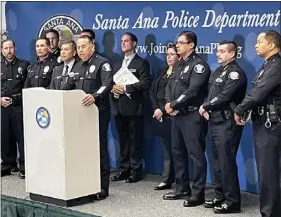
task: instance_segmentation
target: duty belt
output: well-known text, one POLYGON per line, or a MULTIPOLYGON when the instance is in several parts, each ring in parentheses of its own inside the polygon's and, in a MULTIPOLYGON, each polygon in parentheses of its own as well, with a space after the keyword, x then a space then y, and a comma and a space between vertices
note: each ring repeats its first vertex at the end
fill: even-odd
POLYGON ((252 111, 252 117, 251 117, 253 122, 265 122, 265 126, 266 128, 270 128, 272 124, 272 122, 276 122, 277 121, 281 122, 281 105, 275 105, 269 104, 271 105, 261 106, 258 107, 252 111))
POLYGON ((179 110, 175 110, 179 113, 179 116, 188 115, 190 112, 199 111, 199 106, 188 106, 188 107, 177 109, 179 110))
POLYGON ((210 119, 211 120, 213 121, 211 122, 219 122, 231 119, 233 117, 233 113, 230 109, 226 109, 224 110, 220 110, 212 111, 209 113, 210 119))

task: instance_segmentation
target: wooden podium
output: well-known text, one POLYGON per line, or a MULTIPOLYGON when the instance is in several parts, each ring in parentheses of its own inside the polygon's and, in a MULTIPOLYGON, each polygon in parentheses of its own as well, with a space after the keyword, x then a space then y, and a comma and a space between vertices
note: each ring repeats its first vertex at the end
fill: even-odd
POLYGON ((99 114, 98 109, 94 104, 90 106, 85 106, 81 105, 82 97, 86 94, 81 90, 64 91, 58 90, 47 90, 43 88, 31 88, 23 90, 23 108, 24 130, 25 152, 26 190, 29 193, 32 200, 68 207, 92 202, 95 194, 101 191, 100 186, 100 153, 99 146, 99 114))

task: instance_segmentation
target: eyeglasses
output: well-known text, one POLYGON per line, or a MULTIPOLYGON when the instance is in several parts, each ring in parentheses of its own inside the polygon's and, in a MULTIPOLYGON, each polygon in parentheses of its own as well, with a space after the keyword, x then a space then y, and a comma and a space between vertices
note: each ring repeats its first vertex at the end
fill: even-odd
POLYGON ((174 56, 178 54, 175 53, 165 53, 165 56, 174 56))
POLYGON ((193 43, 191 42, 186 42, 180 41, 176 41, 176 44, 180 44, 180 45, 193 43))

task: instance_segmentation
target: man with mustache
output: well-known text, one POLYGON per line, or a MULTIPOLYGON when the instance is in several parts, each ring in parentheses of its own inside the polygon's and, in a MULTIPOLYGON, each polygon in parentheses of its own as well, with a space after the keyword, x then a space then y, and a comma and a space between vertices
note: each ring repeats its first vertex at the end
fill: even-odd
POLYGON ((2 161, 1 166, 1 177, 6 175, 10 175, 12 167, 14 163, 17 151, 16 147, 13 147, 15 140, 18 144, 19 152, 19 167, 20 171, 19 176, 21 179, 25 179, 24 152, 23 125, 22 97, 22 91, 27 74, 27 69, 30 64, 28 61, 16 57, 15 50, 15 41, 7 39, 9 40, 4 40, 1 44, 3 57, 1 60, 1 129, 1 157, 2 161))
POLYGON ((234 120, 233 110, 243 99, 245 95, 247 86, 247 77, 244 71, 236 62, 237 52, 237 46, 235 42, 231 41, 223 41, 219 43, 217 51, 218 62, 220 65, 214 72, 210 78, 209 83, 209 92, 204 104, 200 107, 199 114, 209 120, 209 129, 208 127, 213 153, 213 160, 215 187, 215 198, 211 200, 205 201, 205 208, 213 208, 215 213, 223 213, 240 212, 241 200, 240 189, 238 177, 238 171, 236 161, 236 156, 242 133, 243 127, 237 126, 234 120))

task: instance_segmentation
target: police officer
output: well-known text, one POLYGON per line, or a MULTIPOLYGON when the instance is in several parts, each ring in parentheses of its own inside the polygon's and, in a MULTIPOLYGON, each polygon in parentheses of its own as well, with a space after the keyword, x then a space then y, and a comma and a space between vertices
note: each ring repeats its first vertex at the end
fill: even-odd
POLYGON ((11 169, 15 160, 11 151, 13 143, 10 139, 12 134, 12 138, 18 143, 19 153, 19 177, 23 179, 25 178, 24 155, 23 123, 22 102, 22 91, 27 74, 27 69, 29 65, 30 65, 28 61, 19 58, 15 56, 15 41, 7 39, 1 43, 2 47, 2 53, 4 57, 1 61, 1 129, 1 157, 2 161, 1 166, 1 176, 10 175, 11 173, 11 169))
POLYGON ((51 79, 50 89, 53 89, 60 90, 66 81, 68 75, 71 71, 74 65, 77 63, 75 58, 76 54, 76 45, 74 41, 66 41, 62 43, 61 48, 61 59, 63 63, 62 65, 55 67, 52 76, 52 81, 51 79))
POLYGON ((100 156, 101 178, 101 187, 102 191, 97 194, 97 199, 105 199, 109 194, 109 177, 110 173, 109 162, 109 156, 107 146, 107 134, 110 117, 109 100, 109 92, 112 87, 112 78, 113 80, 111 65, 109 64, 107 59, 95 53, 95 47, 90 37, 85 35, 79 37, 77 41, 77 50, 78 54, 81 59, 73 68, 68 77, 67 82, 62 88, 66 90, 73 89, 79 89, 84 90, 86 94, 82 100, 82 103, 85 107, 94 103, 96 104, 99 110, 99 121, 100 143, 100 156))
POLYGON ((50 43, 49 39, 45 38, 38 38, 36 42, 36 53, 38 57, 38 61, 29 67, 28 72, 27 78, 25 82, 25 88, 36 87, 40 87, 49 88, 52 76, 53 70, 56 66, 57 62, 54 58, 49 51, 50 49, 50 43))
POLYGON ((54 57, 54 59, 59 58, 60 54, 59 41, 60 43, 59 36, 59 32, 57 30, 53 29, 50 29, 46 32, 45 37, 49 39, 50 43, 50 47, 51 53, 54 57))
POLYGON ((223 213, 240 212, 241 200, 240 190, 238 176, 238 171, 236 161, 236 156, 242 133, 243 127, 237 125, 234 119, 233 110, 242 101, 245 96, 247 85, 247 77, 244 71, 235 61, 237 54, 237 46, 235 42, 231 41, 223 41, 218 45, 217 54, 218 62, 220 65, 211 76, 209 82, 209 93, 205 103, 200 108, 199 113, 209 121, 209 132, 211 140, 213 152, 213 159, 215 186, 215 199, 205 201, 205 207, 213 209, 215 213, 223 213))
POLYGON ((197 38, 196 34, 190 31, 184 31, 179 34, 176 44, 178 53, 182 57, 174 66, 174 72, 166 87, 166 97, 167 103, 165 107, 166 112, 172 116, 172 151, 174 162, 174 166, 176 181, 176 189, 175 191, 164 194, 163 199, 167 200, 178 199, 183 197, 190 196, 184 203, 184 206, 196 206, 204 203, 205 199, 204 193, 206 180, 206 170, 205 145, 204 138, 205 134, 204 129, 204 120, 198 112, 200 106, 204 101, 207 95, 208 80, 210 75, 210 70, 208 65, 205 60, 198 56, 195 51, 197 44, 197 38), (193 162, 194 180, 192 188, 192 194, 190 189, 188 169, 188 155, 193 162))
POLYGON ((251 116, 253 124, 253 133, 255 145, 255 151, 257 168, 259 181, 260 195, 260 210, 262 217, 281 217, 281 179, 280 175, 281 149, 281 58, 279 54, 281 47, 281 34, 273 30, 267 30, 258 35, 256 46, 256 51, 257 55, 263 57, 265 62, 258 71, 253 83, 253 89, 247 94, 242 103, 235 108, 235 119, 237 123, 241 125, 245 124, 245 118, 242 116, 250 110, 252 114, 251 116))

